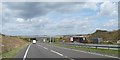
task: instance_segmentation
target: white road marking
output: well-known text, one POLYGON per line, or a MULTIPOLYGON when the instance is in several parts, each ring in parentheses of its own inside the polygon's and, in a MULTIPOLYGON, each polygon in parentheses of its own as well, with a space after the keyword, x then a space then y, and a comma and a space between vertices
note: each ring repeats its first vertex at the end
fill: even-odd
POLYGON ((39 45, 37 46, 39 46, 47 50, 49 49, 43 46, 39 45))
POLYGON ((39 45, 38 46, 42 47, 44 46, 39 45))
POLYGON ((63 56, 66 58, 71 59, 69 60, 74 60, 74 59, 67 56, 63 56))
POLYGON ((48 50, 48 48, 44 47, 44 49, 48 50))
MULTIPOLYGON (((54 46, 52 47, 56 47, 64 49, 71 50, 84 53, 87 53, 100 56, 104 56, 114 58, 116 58, 120 59, 119 57, 118 57, 107 55, 97 53, 84 51, 73 49, 67 48, 56 46, 53 45, 54 46)), ((52 45, 48 45, 48 46, 52 46, 52 45)))
POLYGON ((63 57, 67 58, 69 57, 65 56, 63 57))
POLYGON ((32 44, 30 44, 27 49, 24 55, 23 60, 25 60, 28 52, 31 45, 32 44))
MULTIPOLYGON (((72 58, 67 57, 69 56, 65 56, 62 54, 53 50, 49 50, 52 52, 61 56, 65 58, 67 58, 71 60, 75 60, 72 58)), ((43 47, 43 48, 48 50, 49 49, 40 45, 39 46, 43 47)), ((50 44, 49 46, 51 46, 50 44)))
POLYGON ((74 60, 75 59, 69 58, 70 60, 74 60))
POLYGON ((49 50, 52 52, 57 54, 61 56, 62 56, 64 55, 60 53, 53 50, 49 50))
POLYGON ((45 48, 43 46, 39 45, 37 46, 39 46, 43 48, 45 48))

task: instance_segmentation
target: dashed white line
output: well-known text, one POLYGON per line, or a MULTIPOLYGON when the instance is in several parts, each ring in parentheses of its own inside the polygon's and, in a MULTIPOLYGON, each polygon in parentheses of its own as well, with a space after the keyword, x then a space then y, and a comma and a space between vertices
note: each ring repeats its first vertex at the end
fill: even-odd
POLYGON ((75 60, 73 58, 69 58, 71 60, 75 60))
POLYGON ((64 58, 67 58, 71 60, 75 60, 74 59, 67 56, 64 56, 64 58))
POLYGON ((61 56, 62 56, 64 55, 60 53, 53 50, 49 50, 52 52, 57 54, 61 56))
POLYGON ((67 58, 69 57, 65 56, 63 57, 67 58))
POLYGON ((42 47, 44 46, 39 45, 38 46, 42 47))
POLYGON ((79 50, 71 49, 60 47, 58 48, 63 48, 64 49, 76 51, 84 53, 87 53, 95 55, 104 56, 114 58, 118 58, 118 57, 107 55, 97 53, 84 51, 79 50))
POLYGON ((44 47, 44 49, 48 50, 48 48, 44 47))
POLYGON ((47 50, 49 49, 43 46, 39 45, 37 46, 39 46, 47 50))
MULTIPOLYGON (((75 60, 72 58, 67 57, 69 56, 65 56, 62 54, 53 50, 49 50, 52 52, 61 56, 65 58, 67 58, 71 60, 75 60)), ((39 46, 44 48, 44 49, 48 50, 49 49, 43 46, 39 45, 39 46)))
POLYGON ((30 44, 27 49, 24 55, 23 60, 25 60, 28 52, 31 45, 32 44, 30 44))
MULTIPOLYGON (((53 46, 56 47, 64 49, 71 50, 84 53, 87 53, 100 56, 104 56, 114 58, 118 58, 119 60, 119 57, 118 57, 107 55, 97 53, 84 51, 73 49, 66 48, 57 46, 53 46)), ((49 46, 51 46, 50 44, 49 46)))

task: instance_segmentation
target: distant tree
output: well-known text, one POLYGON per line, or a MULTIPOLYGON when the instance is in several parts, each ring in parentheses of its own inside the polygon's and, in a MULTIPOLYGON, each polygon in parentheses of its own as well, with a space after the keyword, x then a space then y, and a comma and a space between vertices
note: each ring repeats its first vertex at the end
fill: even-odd
POLYGON ((6 35, 2 34, 0 35, 4 36, 6 35))

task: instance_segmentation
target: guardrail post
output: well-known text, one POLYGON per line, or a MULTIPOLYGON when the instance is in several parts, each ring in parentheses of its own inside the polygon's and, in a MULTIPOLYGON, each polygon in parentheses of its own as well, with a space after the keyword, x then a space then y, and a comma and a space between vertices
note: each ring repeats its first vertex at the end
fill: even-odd
POLYGON ((96 48, 97 50, 97 46, 95 46, 96 48))
POLYGON ((108 51, 110 47, 108 45, 108 51))
POLYGON ((90 53, 90 49, 89 51, 90 47, 91 46, 88 46, 88 50, 90 53))

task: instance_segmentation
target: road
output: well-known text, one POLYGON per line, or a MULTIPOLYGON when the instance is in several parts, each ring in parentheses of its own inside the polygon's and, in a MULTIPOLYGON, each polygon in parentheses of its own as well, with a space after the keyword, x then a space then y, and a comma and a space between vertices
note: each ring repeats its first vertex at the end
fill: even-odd
MULTIPOLYGON (((16 58, 22 58, 19 60, 23 59, 21 60, 34 59, 38 59, 42 60, 40 59, 46 60, 44 59, 51 58, 52 60, 55 59, 56 60, 57 57, 57 59, 58 60, 58 58, 61 58, 63 60, 78 60, 76 58, 113 58, 115 57, 101 55, 99 54, 95 54, 82 51, 70 49, 66 48, 60 47, 55 46, 43 43, 37 43, 35 44, 31 44, 20 51, 15 57, 16 58)), ((112 59, 108 59, 110 60, 112 59)))

